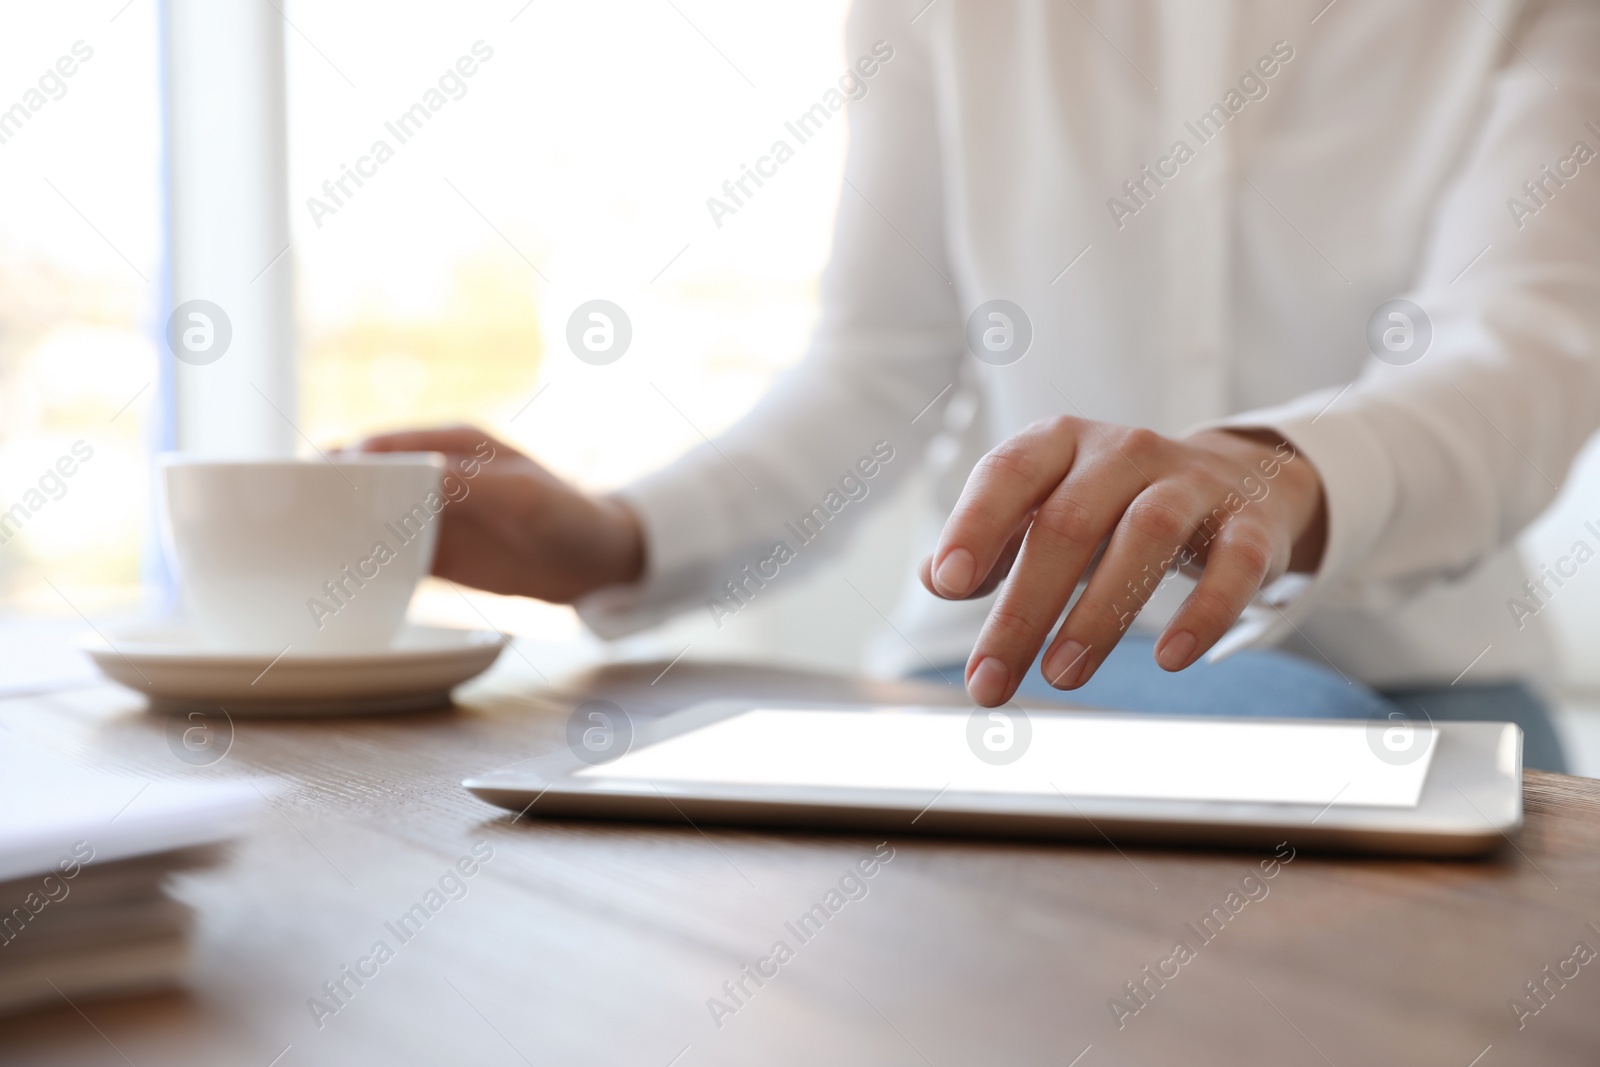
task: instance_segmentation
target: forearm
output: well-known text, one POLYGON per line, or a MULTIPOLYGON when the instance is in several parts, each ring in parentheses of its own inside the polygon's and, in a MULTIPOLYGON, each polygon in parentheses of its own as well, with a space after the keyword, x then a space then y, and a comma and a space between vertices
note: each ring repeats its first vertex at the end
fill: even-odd
POLYGON ((631 627, 706 598, 743 567, 771 556, 780 543, 799 558, 785 573, 796 573, 845 545, 850 528, 912 470, 936 430, 955 375, 956 354, 944 338, 944 351, 928 350, 941 342, 936 333, 881 340, 871 370, 831 352, 817 353, 780 381, 759 405, 724 434, 616 494, 636 515, 643 533, 644 583, 630 594, 609 597, 615 623, 599 622, 600 628, 631 627))

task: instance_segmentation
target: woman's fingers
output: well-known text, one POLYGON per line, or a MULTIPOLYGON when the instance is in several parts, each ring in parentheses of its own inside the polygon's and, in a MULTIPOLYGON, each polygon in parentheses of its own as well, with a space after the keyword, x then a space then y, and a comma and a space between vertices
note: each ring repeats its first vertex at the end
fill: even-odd
POLYGON ((994 592, 1010 574, 1025 542, 1026 535, 1032 520, 1031 514, 1021 522, 993 567, 980 585, 968 597, 977 598, 985 597, 994 592))
POLYGON ((399 431, 369 436, 355 447, 358 452, 400 452, 429 451, 450 454, 472 454, 486 443, 499 452, 507 451, 509 447, 477 428, 465 425, 439 428, 399 431))
MULTIPOLYGON (((1009 573, 1020 550, 1032 518, 1031 512, 1016 528, 999 557, 982 582, 962 599, 975 599, 985 597, 994 591, 1009 573)), ((936 595, 943 595, 934 587, 932 576, 932 562, 935 557, 931 555, 923 559, 919 567, 919 577, 925 589, 936 595)))
POLYGON ((1038 508, 1012 571, 986 621, 968 664, 968 689, 976 703, 994 707, 1011 698, 1102 543, 1110 535, 1130 503, 1146 487, 1143 473, 1114 450, 1083 448, 1070 474, 1038 508))
POLYGON ((1156 659, 1165 670, 1183 670, 1217 643, 1265 583, 1289 569, 1314 570, 1326 539, 1326 510, 1320 478, 1286 441, 1270 431, 1204 431, 1179 441, 1145 430, 1060 417, 1035 424, 990 452, 975 469, 933 555, 921 567, 922 582, 937 595, 951 599, 982 595, 1004 580, 967 667, 967 689, 977 703, 993 707, 1011 698, 1084 575, 1088 582, 1042 659, 1044 676, 1058 688, 1077 688, 1092 676, 1176 563, 1201 577, 1157 644, 1156 659))
POLYGON ((1041 668, 1047 680, 1056 688, 1073 689, 1087 681, 1123 635, 1155 591, 1185 545, 1206 508, 1197 489, 1170 481, 1150 487, 1136 497, 1120 516, 1103 557, 1045 655, 1041 668))
POLYGON ((1020 523, 1059 485, 1072 466, 1079 447, 1081 420, 1062 418, 1034 424, 988 453, 977 465, 945 527, 932 558, 928 586, 937 595, 955 600, 970 597, 992 572, 1020 523))
POLYGON ((1205 567, 1195 588, 1169 622, 1155 648, 1156 663, 1169 672, 1187 668, 1214 645, 1231 627, 1264 584, 1284 571, 1289 553, 1288 543, 1278 543, 1264 526, 1248 519, 1236 519, 1224 525, 1221 532, 1209 547, 1205 567))

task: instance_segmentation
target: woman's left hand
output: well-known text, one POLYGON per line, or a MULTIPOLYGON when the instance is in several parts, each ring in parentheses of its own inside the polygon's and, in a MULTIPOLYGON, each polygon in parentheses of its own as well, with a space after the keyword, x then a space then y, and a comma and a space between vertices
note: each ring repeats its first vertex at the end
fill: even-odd
POLYGON ((1200 572, 1197 584, 1155 645, 1156 662, 1164 669, 1177 672, 1193 663, 1226 633, 1261 587, 1289 570, 1313 571, 1321 560, 1326 527, 1322 482, 1312 465, 1271 432, 1210 430, 1178 441, 1144 430, 1062 416, 1034 424, 995 448, 976 465, 933 553, 921 566, 921 580, 931 593, 950 600, 984 596, 1004 583, 966 666, 968 692, 980 706, 999 706, 1011 698, 1086 572, 1089 582, 1044 656, 1043 676, 1059 689, 1077 689, 1094 674, 1174 562, 1200 572))

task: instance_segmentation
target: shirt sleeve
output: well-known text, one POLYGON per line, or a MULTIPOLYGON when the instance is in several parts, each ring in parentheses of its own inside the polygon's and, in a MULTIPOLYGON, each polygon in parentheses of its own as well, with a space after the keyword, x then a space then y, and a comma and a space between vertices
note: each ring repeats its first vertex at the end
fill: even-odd
POLYGON ((578 603, 579 617, 601 637, 616 638, 728 593, 725 584, 785 543, 796 557, 783 570, 801 569, 841 547, 869 502, 881 498, 919 463, 951 394, 965 341, 946 255, 936 102, 928 49, 902 3, 867 0, 854 7, 846 31, 846 59, 865 93, 848 102, 849 145, 829 264, 823 275, 819 324, 804 360, 779 380, 757 407, 724 434, 618 493, 639 515, 646 541, 646 575, 640 583, 597 591, 578 603), (801 541, 789 527, 807 515, 817 517, 803 532, 827 524, 814 543, 801 541), (857 464, 870 456, 877 471, 868 479, 857 464))
POLYGON ((1581 446, 1600 423, 1600 9, 1591 3, 1537 5, 1508 35, 1501 68, 1485 100, 1479 134, 1439 203, 1421 268, 1406 298, 1423 310, 1414 337, 1431 332, 1425 351, 1370 359, 1355 383, 1228 419, 1222 425, 1272 428, 1315 465, 1324 485, 1330 530, 1318 574, 1274 588, 1213 653, 1219 657, 1252 643, 1275 641, 1319 601, 1399 602, 1430 582, 1462 574, 1512 540, 1551 502, 1581 446))

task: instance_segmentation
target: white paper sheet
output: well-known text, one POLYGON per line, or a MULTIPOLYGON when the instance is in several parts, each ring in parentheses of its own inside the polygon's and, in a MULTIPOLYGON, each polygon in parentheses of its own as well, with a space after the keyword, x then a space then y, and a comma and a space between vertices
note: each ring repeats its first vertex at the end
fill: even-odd
POLYGON ((239 835, 261 805, 261 795, 246 782, 190 782, 135 777, 94 770, 71 762, 46 749, 0 733, 0 883, 50 870, 80 841, 92 848, 95 863, 220 842, 239 835))

